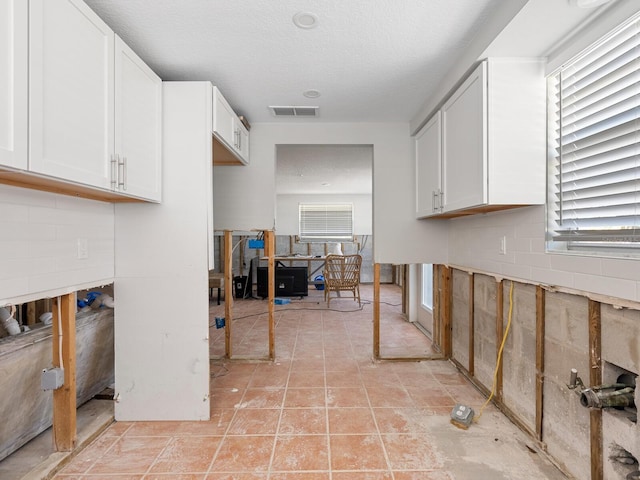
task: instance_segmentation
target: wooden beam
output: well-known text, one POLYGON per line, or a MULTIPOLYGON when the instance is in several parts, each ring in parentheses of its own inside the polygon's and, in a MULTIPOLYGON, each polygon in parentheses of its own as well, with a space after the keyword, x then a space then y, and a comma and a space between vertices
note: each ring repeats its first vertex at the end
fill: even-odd
POLYGON ((380 359, 380 263, 374 263, 374 267, 373 274, 374 272, 373 313, 373 354, 374 360, 380 359))
POLYGON ((545 328, 545 291, 539 284, 536 288, 536 400, 535 431, 537 440, 542 442, 543 436, 543 410, 544 386, 545 328))
POLYGON ((452 306, 452 281, 451 268, 446 266, 442 266, 442 277, 441 279, 442 289, 441 310, 443 318, 442 323, 443 349, 443 353, 446 358, 452 358, 452 318, 451 314, 452 306))
POLYGON ((241 235, 240 239, 239 248, 239 275, 242 276, 244 275, 244 270, 245 248, 245 243, 246 237, 241 235))
MULTIPOLYGON (((590 385, 594 386, 602 384, 601 334, 601 303, 589 299, 588 307, 589 327, 590 376, 590 385)), ((602 413, 602 409, 590 409, 590 440, 591 462, 591 480, 603 480, 603 434, 602 413)))
POLYGON ((225 294, 224 298, 225 302, 225 354, 227 358, 231 358, 232 354, 232 327, 233 305, 233 288, 232 255, 233 251, 232 246, 232 232, 228 230, 224 230, 224 284, 225 294))
POLYGON ((275 249, 275 234, 271 231, 265 231, 264 234, 265 242, 265 246, 268 252, 268 301, 269 349, 269 357, 271 360, 275 360, 275 310, 274 304, 275 290, 275 263, 274 259, 275 249))
POLYGON ((475 339, 474 314, 474 295, 475 277, 473 273, 469 273, 468 301, 469 327, 468 333, 469 343, 469 366, 468 370, 471 377, 475 376, 475 348, 474 343, 475 339))
POLYGON ((57 451, 71 451, 75 448, 77 440, 76 415, 76 357, 75 294, 68 294, 57 298, 53 302, 52 355, 53 365, 64 369, 64 386, 53 391, 53 439, 57 451))
POLYGON ((498 401, 502 401, 503 395, 503 362, 501 357, 498 363, 498 353, 503 340, 504 330, 504 288, 503 281, 499 280, 497 283, 496 300, 496 360, 497 364, 496 366, 497 370, 496 379, 495 396, 498 401))
POLYGON ((433 343, 439 352, 443 351, 442 344, 443 346, 441 334, 442 331, 441 326, 442 322, 441 307, 441 275, 440 273, 441 265, 435 264, 433 267, 432 275, 433 279, 433 313, 432 311, 433 319, 433 343))

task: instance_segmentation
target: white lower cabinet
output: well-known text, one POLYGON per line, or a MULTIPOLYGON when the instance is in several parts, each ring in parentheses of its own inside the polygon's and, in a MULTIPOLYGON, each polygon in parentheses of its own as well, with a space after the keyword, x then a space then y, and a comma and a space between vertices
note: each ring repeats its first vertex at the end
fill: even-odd
POLYGON ((416 168, 417 178, 416 217, 421 218, 434 216, 451 217, 544 203, 546 158, 545 141, 545 88, 543 62, 538 59, 501 59, 489 58, 481 63, 451 96, 416 136, 416 168))
POLYGON ((0 165, 20 169, 27 169, 27 134, 28 122, 27 118, 28 56, 28 3, 24 0, 5 0, 0 3, 0 39, 7 39, 0 42, 0 165))

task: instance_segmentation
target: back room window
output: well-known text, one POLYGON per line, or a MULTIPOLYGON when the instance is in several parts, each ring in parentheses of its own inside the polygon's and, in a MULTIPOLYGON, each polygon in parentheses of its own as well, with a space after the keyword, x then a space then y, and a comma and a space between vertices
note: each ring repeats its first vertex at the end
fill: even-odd
POLYGON ((307 242, 349 242, 353 240, 353 204, 348 203, 334 204, 307 204, 299 203, 299 233, 300 241, 307 242))

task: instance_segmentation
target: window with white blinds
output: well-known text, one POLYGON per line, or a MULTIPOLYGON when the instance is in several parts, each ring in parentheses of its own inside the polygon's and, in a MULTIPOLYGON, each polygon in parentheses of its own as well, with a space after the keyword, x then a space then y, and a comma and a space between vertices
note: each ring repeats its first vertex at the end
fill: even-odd
POLYGON ((585 245, 620 246, 640 246, 640 18, 635 18, 548 78, 548 135, 549 154, 548 183, 548 241, 563 242, 565 247, 585 245))
POLYGON ((341 242, 352 241, 353 237, 353 204, 299 204, 299 236, 301 241, 312 242, 341 242))

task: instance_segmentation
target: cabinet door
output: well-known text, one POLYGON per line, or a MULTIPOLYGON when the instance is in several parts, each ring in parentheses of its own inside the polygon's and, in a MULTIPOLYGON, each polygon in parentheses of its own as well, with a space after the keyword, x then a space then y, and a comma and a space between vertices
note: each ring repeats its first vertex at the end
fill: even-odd
POLYGON ((113 169, 116 180, 113 184, 115 190, 125 194, 159 202, 161 198, 161 166, 162 80, 116 35, 115 46, 115 152, 118 163, 113 169))
POLYGON ((0 165, 23 169, 27 169, 27 95, 28 79, 27 75, 28 43, 28 3, 24 0, 2 0, 0 4, 0 165))
POLYGON ((225 143, 230 148, 235 151, 236 137, 236 133, 234 122, 235 118, 235 114, 218 89, 214 86, 213 125, 213 131, 217 138, 225 143))
POLYGON ((416 173, 416 217, 421 218, 430 216, 440 212, 441 190, 442 135, 441 122, 441 114, 439 110, 426 124, 415 137, 416 173))
POLYGON ((238 154, 242 159, 243 163, 247 164, 249 160, 249 132, 239 119, 238 120, 236 116, 236 150, 238 154))
POLYGON ((443 106, 443 212, 452 211, 482 205, 487 202, 487 161, 486 130, 486 63, 483 62, 443 106))
POLYGON ((114 35, 107 25, 80 0, 31 0, 30 5, 30 55, 29 59, 30 73, 29 115, 30 133, 29 170, 75 182, 103 188, 109 188, 109 162, 113 146, 113 53, 114 35))

